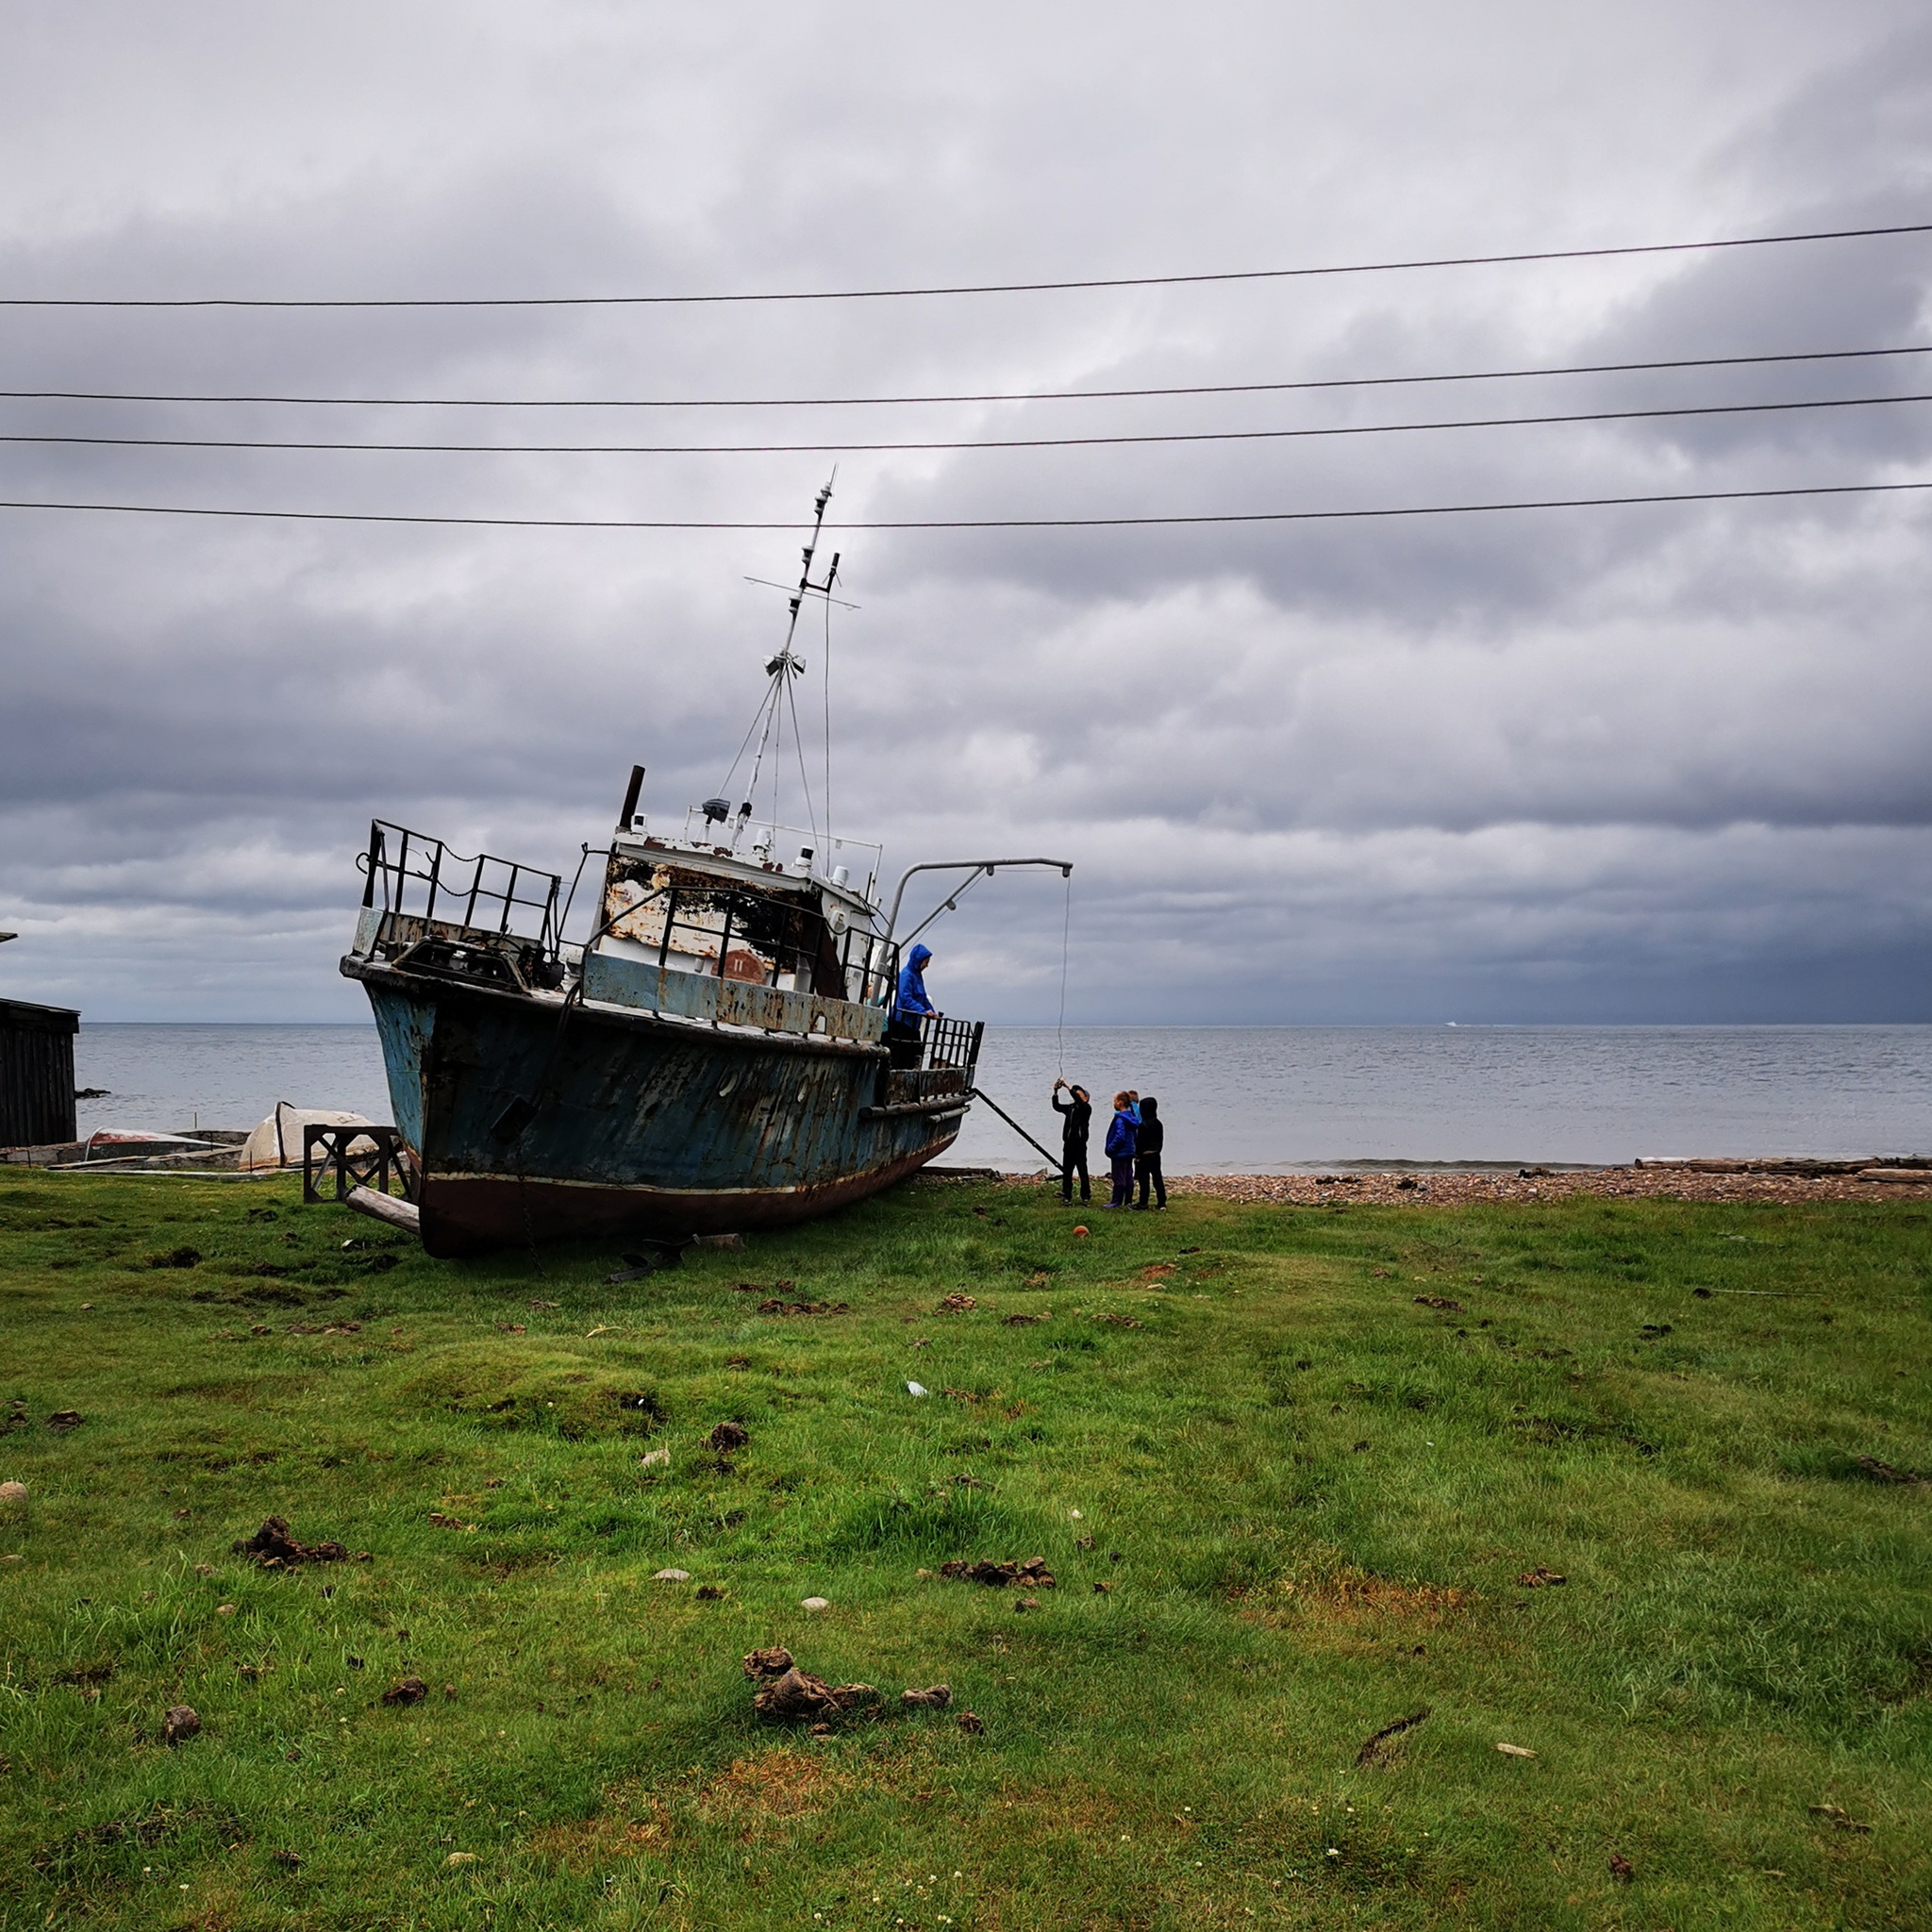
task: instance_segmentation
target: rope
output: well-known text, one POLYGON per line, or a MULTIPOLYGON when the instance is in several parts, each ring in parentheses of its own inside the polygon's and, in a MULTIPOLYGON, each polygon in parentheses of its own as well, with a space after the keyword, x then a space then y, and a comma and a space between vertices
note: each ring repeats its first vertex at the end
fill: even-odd
POLYGON ((1062 964, 1057 1041, 1058 1075, 1063 1080, 1065 1076, 1064 1057, 1064 1029, 1071 924, 1071 871, 1065 874, 1065 908, 1063 921, 1062 964))

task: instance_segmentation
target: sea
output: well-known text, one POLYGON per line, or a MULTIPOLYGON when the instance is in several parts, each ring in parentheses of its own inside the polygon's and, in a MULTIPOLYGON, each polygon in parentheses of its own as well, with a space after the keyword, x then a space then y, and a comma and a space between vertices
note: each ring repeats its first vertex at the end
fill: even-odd
MULTIPOLYGON (((1272 1174, 1356 1165, 1618 1164, 1638 1157, 1808 1155, 1834 1158, 1932 1152, 1932 1026, 1924 1025, 1701 1026, 988 1027, 978 1073, 979 1089, 1048 1149, 1058 1145, 1049 1091, 1058 1074, 1086 1086, 1103 1112, 1117 1089, 1158 1096, 1170 1174, 1272 1174)), ((82 1024, 76 1041, 76 1085, 108 1091, 77 1106, 80 1131, 252 1126, 279 1101, 391 1118, 377 1034, 371 1025, 82 1024)), ((1026 1171, 1043 1165, 1041 1154, 986 1107, 974 1107, 946 1163, 1026 1171)))

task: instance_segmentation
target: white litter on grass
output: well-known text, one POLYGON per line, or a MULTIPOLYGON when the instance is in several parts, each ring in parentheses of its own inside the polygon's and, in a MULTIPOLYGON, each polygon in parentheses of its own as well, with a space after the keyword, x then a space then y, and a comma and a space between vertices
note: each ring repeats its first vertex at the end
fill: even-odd
POLYGON ((681 1582, 690 1580, 690 1573, 677 1568, 666 1568, 655 1573, 653 1580, 681 1582))
POLYGON ((829 1607, 829 1600, 820 1596, 809 1596, 801 1600, 801 1607, 808 1611, 815 1612, 829 1607))
POLYGON ((639 1460, 641 1467, 667 1465, 672 1461, 670 1449, 660 1448, 643 1455, 639 1460))
POLYGON ((1512 1743, 1499 1741, 1494 1747, 1499 1753, 1515 1757, 1529 1759, 1536 1757, 1538 1754, 1534 1750, 1512 1743))
POLYGON ((1078 1521, 1083 1519, 1083 1512, 1077 1508, 1074 1508, 1069 1511, 1070 1520, 1078 1521))
POLYGON ((922 1385, 914 1381, 908 1381, 906 1385, 907 1392, 910 1395, 916 1397, 924 1397, 929 1394, 929 1391, 922 1385))

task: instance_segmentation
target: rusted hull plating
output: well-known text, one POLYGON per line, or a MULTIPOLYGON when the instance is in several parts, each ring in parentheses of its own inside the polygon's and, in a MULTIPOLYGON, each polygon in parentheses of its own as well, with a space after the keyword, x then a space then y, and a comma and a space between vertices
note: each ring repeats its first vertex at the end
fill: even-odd
POLYGON ((752 1229, 801 1221, 865 1198, 941 1154, 956 1139, 966 1100, 966 1074, 953 1074, 958 1101, 934 1100, 941 1111, 872 1113, 891 1093, 882 1049, 765 1036, 579 1005, 562 1016, 556 1002, 416 976, 352 957, 342 970, 365 983, 382 1040, 396 1124, 422 1165, 422 1238, 431 1255, 455 1256, 554 1237, 634 1235, 663 1238, 752 1229))

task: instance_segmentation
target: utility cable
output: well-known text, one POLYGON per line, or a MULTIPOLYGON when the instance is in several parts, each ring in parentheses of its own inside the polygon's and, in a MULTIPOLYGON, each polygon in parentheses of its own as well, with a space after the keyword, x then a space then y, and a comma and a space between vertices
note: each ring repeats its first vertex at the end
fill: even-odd
POLYGON ((1824 350, 1373 376, 1110 389, 842 396, 644 398, 542 398, 309 395, 0 389, 0 399, 167 404, 365 408, 636 409, 825 408, 1108 400, 1337 390, 1859 359, 1932 354, 1932 344, 1824 350))
POLYGON ((1467 419, 1274 428, 970 440, 824 443, 628 445, 452 443, 103 436, 46 433, 0 433, 0 444, 324 453, 479 454, 510 456, 606 454, 619 456, 922 453, 1324 439, 1425 431, 1541 426, 1863 408, 1932 402, 1932 391, 1901 394, 1664 407, 1467 419))
POLYGON ((170 297, 0 296, 0 307, 28 308, 320 310, 357 309, 469 309, 655 307, 837 301, 1089 291, 1270 281, 1453 268, 1625 258, 1932 233, 1932 222, 1679 242, 1400 259, 1300 267, 979 284, 877 287, 831 290, 707 293, 553 296, 287 298, 222 296, 170 297))
MULTIPOLYGON (((1348 508, 1103 516, 843 521, 834 527, 849 531, 923 531, 1160 527, 1381 520, 1533 510, 1907 493, 1932 491, 1932 479, 1639 493, 1552 499, 1509 499, 1473 503, 1348 508)), ((486 528, 774 532, 809 531, 815 525, 802 521, 758 521, 558 518, 315 510, 42 500, 0 500, 0 510, 55 511, 291 522, 486 528)))

